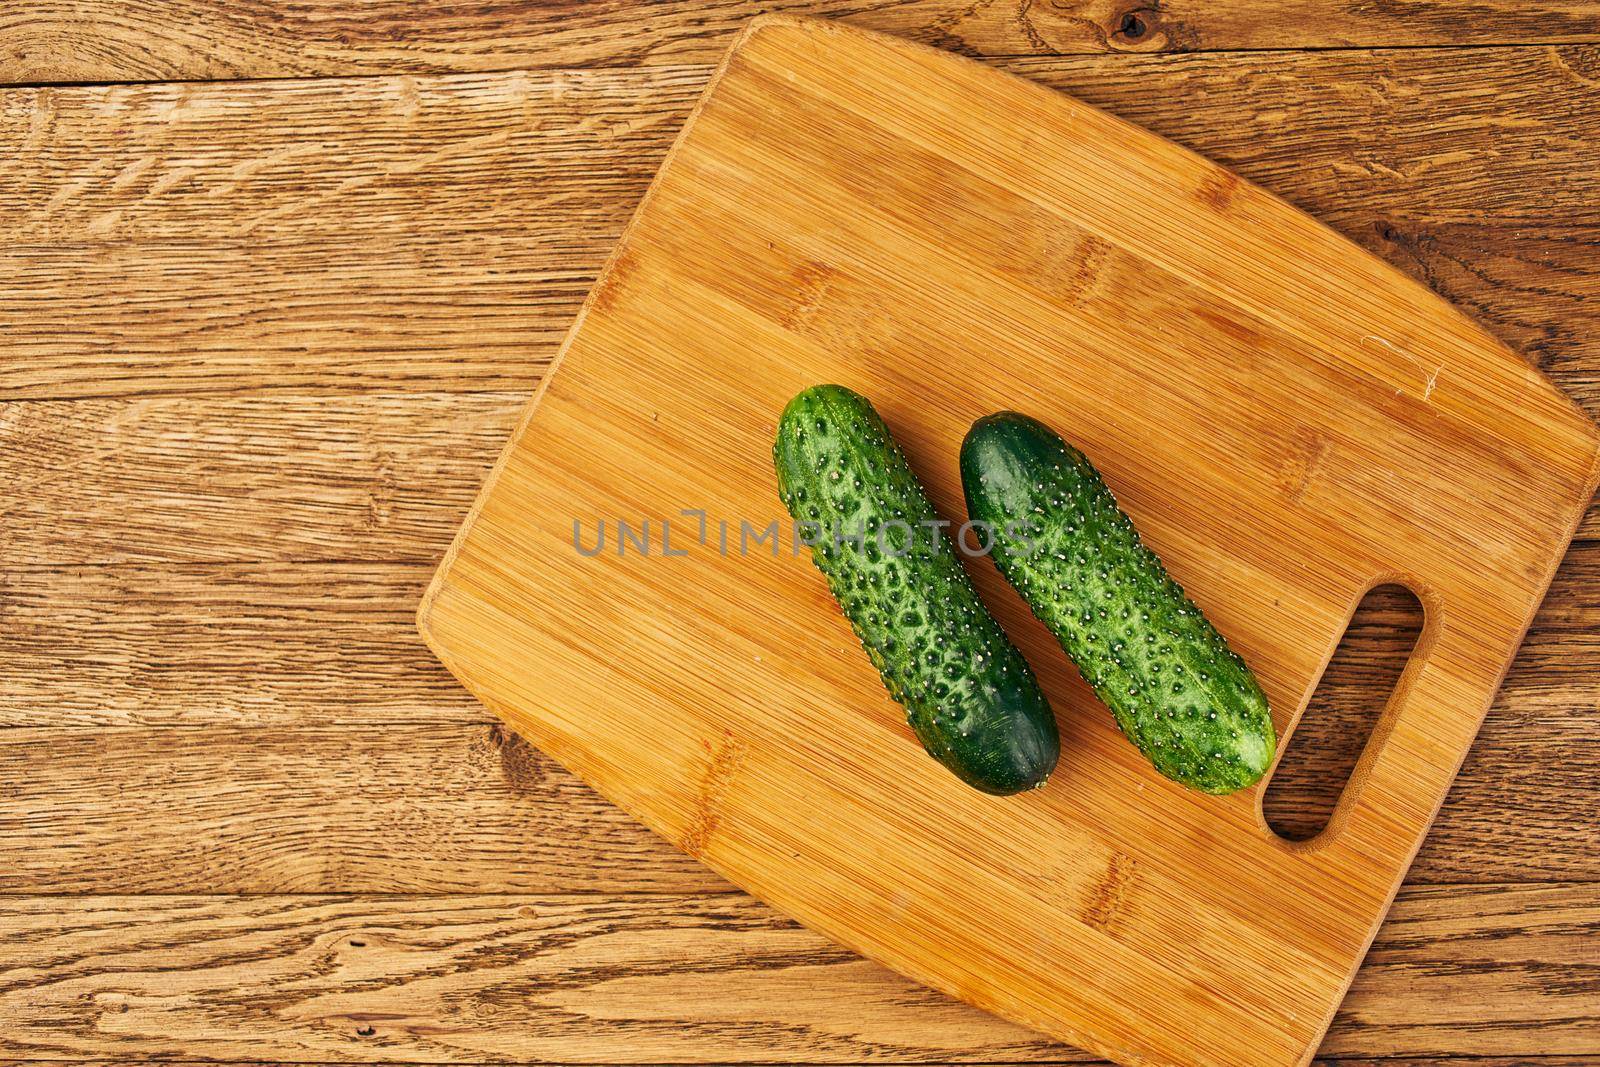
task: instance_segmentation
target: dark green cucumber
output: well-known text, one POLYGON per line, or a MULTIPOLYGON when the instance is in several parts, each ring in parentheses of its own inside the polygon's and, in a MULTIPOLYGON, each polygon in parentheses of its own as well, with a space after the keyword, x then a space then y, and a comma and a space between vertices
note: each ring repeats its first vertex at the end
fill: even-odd
POLYGON ((1011 411, 980 418, 963 441, 960 462, 969 516, 997 530, 992 549, 996 566, 1056 637, 1128 737, 1163 775, 1206 793, 1230 793, 1259 781, 1274 755, 1275 737, 1265 696, 1251 671, 1177 584, 1142 539, 1088 459, 1040 422, 1011 411))
POLYGON ((784 407, 773 452, 780 496, 812 547, 812 555, 891 696, 907 709, 907 721, 928 753, 966 782, 988 793, 1004 795, 1043 785, 1058 760, 1059 740, 1053 713, 1028 664, 982 605, 922 488, 880 417, 866 399, 841 386, 817 385, 799 394, 784 407))

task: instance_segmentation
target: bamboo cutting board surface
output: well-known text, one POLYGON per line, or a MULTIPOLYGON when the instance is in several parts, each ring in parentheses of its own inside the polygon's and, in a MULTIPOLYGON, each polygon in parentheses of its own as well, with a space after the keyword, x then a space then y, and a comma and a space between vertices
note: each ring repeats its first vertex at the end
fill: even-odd
POLYGON ((1456 771, 1592 491, 1600 437, 1550 384, 1438 298, 1262 190, 1171 144, 1065 97, 953 56, 825 23, 766 18, 742 37, 692 116, 429 591, 420 616, 427 641, 472 692, 606 796, 740 885, 825 934, 934 987, 1125 1063, 1280 1065, 1309 1059, 1456 771), (802 550, 738 549, 738 527, 784 520, 769 459, 776 416, 790 395, 821 380, 846 384, 873 398, 946 517, 963 518, 955 450, 974 417, 1011 406, 1045 419, 1086 450, 1179 580, 1262 677, 1284 745, 1362 593, 1383 580, 1408 584, 1426 607, 1425 632, 1326 833, 1301 846, 1274 837, 1261 815, 1261 787, 1220 800, 1190 793, 1155 776, 987 562, 972 567, 981 592, 1039 672, 1063 726, 1063 761, 1046 790, 1001 800, 970 791, 921 752, 802 550), (654 552, 584 554, 600 522, 652 523, 654 552), (675 557, 662 555, 660 521, 672 520, 675 557))

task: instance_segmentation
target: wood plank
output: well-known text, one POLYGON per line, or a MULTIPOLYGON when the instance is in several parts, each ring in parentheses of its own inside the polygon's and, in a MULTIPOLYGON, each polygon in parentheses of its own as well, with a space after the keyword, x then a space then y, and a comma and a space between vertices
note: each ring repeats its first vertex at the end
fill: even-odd
MULTIPOLYGON (((184 243, 100 243, 0 248, 0 268, 11 290, 0 289, 15 357, 0 367, 0 399, 213 394, 278 390, 508 390, 532 392, 616 239, 625 211, 620 204, 615 218, 570 226, 565 234, 417 241, 397 238, 374 260, 360 242, 184 243), (84 288, 93 288, 97 301, 83 302, 84 288)), ((1600 410, 1600 226, 1531 223, 1515 227, 1387 220, 1356 228, 1348 235, 1444 295, 1550 376, 1592 414, 1600 410)))
POLYGON ((333 898, 0 898, 0 921, 11 965, 0 976, 0 1054, 25 1057, 129 1056, 309 1060, 608 1063, 921 1060, 1082 1059, 1029 1033, 909 983, 791 923, 743 895, 614 899, 601 896, 333 898))
POLYGON ((448 727, 179 729, 0 729, 0 858, 0 893, 375 892, 726 891, 728 884, 648 831, 496 724, 448 727))
POLYGON ((0 545, 0 568, 149 561, 222 562, 273 560, 382 561, 438 557, 527 399, 519 394, 312 396, 267 394, 211 400, 172 398, 0 404, 0 468, 11 491, 0 505, 7 533, 0 545))
MULTIPOLYGON (((466 1063, 477 1062, 639 1063, 678 1060, 737 1063, 998 1062, 1076 1061, 1086 1057, 921 988, 825 942, 742 895, 631 897, 551 896, 415 897, 13 897, 0 899, 0 925, 9 951, 0 974, 0 1054, 29 1061, 103 1058, 466 1063)), ((1323 1047, 1326 1054, 1383 1063, 1410 1056, 1436 1059, 1600 1054, 1591 942, 1600 929, 1600 889, 1592 885, 1417 887, 1402 892, 1323 1047)))
MULTIPOLYGON (((236 397, 0 403, 0 476, 13 491, 0 504, 7 534, 0 542, 0 571, 144 562, 221 563, 347 561, 378 562, 438 560, 527 401, 523 394, 256 395, 236 397)), ((1595 504, 1578 532, 1582 541, 1600 537, 1600 504, 1595 504)))
POLYGON ((488 723, 492 717, 425 651, 415 627, 416 608, 432 570, 431 562, 219 565, 145 565, 0 572, 0 726, 62 727, 102 725, 378 725, 400 723, 488 723))
POLYGON ((0 290, 0 319, 13 357, 0 370, 0 399, 214 394, 266 391, 336 392, 368 389, 449 391, 532 390, 568 328, 616 236, 623 211, 619 202, 612 218, 559 217, 563 232, 514 236, 490 225, 482 234, 443 238, 238 241, 69 242, 0 248, 0 267, 9 289, 0 290))
MULTIPOLYGON (((0 399, 271 389, 530 389, 709 72, 702 66, 631 71, 564 71, 342 82, 13 90, 0 93, 0 141, 22 145, 0 168, 0 330, 13 357, 0 366, 0 399)), ((1585 75, 1592 49, 1566 48, 1025 59, 1003 65, 1085 98, 1217 159, 1384 253, 1474 313, 1600 412, 1600 338, 1592 196, 1600 82, 1585 75)))
MULTIPOLYGON (((493 233, 457 239, 395 239, 378 259, 358 241, 71 243, 0 248, 0 268, 11 289, 0 289, 0 319, 15 357, 0 367, 0 399, 221 394, 261 391, 337 392, 371 390, 532 392, 575 315, 625 218, 627 204, 617 203, 614 218, 565 222, 563 232, 518 237, 493 233)), ((1345 226, 1350 236, 1440 292, 1549 375, 1593 414, 1600 411, 1600 225, 1540 223, 1507 227, 1468 223, 1427 223, 1399 218, 1345 226)))
POLYGON ((1600 1056, 1600 984, 1596 984, 1594 905, 1599 899, 1596 886, 1496 887, 1404 888, 1341 1009, 1322 1049, 1329 1054, 1383 1056, 1410 1051, 1445 1056, 1458 1053, 1539 1055, 1553 1053, 1600 1056), (1501 1031, 1494 1020, 1520 1015, 1526 1020, 1501 1031), (1395 977, 1395 987, 1385 989, 1378 976, 1395 977), (1491 985, 1478 986, 1479 975, 1494 974, 1491 985), (1489 1038, 1478 1046, 1475 1032, 1489 1038))
MULTIPOLYGON (((156 568, 10 575, 0 673, 10 680, 0 703, 1 753, 0 892, 416 892, 450 890, 557 891, 580 885, 611 891, 708 890, 726 885, 597 796, 545 756, 483 721, 485 714, 423 652, 411 624, 408 592, 430 568, 422 563, 401 567, 156 568), (206 729, 126 728, 70 729, 63 723, 213 723, 206 729)), ((1562 572, 1410 875, 1413 883, 1600 879, 1600 840, 1591 815, 1600 805, 1600 748, 1592 724, 1600 699, 1600 545, 1584 545, 1562 572)), ((1380 615, 1356 650, 1383 646, 1380 615)))
MULTIPOLYGON (((355 725, 489 722, 489 715, 425 652, 414 626, 415 607, 435 561, 425 552, 415 561, 198 565, 141 565, 0 570, 0 678, 0 726, 47 727, 157 725, 355 725)), ((1556 726, 1547 743, 1585 750, 1580 720, 1600 703, 1600 545, 1589 541, 1571 550, 1497 700, 1488 730, 1500 723, 1556 726)), ((1362 678, 1365 664, 1381 661, 1407 623, 1403 615, 1377 614, 1366 630, 1354 634, 1352 669, 1362 678)), ((1385 694, 1356 686, 1330 711, 1335 719, 1385 694)), ((1567 763, 1552 749, 1548 757, 1557 769, 1567 763)))
POLYGON ((599 214, 614 218, 619 198, 634 202, 709 76, 709 68, 676 66, 627 71, 569 70, 410 78, 18 89, 0 91, 0 130, 20 149, 0 167, 0 240, 18 244, 95 241, 236 239, 266 250, 275 239, 346 241, 347 255, 380 261, 392 240, 486 234, 559 234, 550 217, 569 225, 599 214))
MULTIPOLYGON (((607 206, 607 193, 652 174, 711 70, 694 65, 630 70, 554 70, 409 78, 10 89, 0 92, 0 123, 21 148, 4 169, 2 235, 17 244, 63 240, 249 237, 477 233, 499 223, 525 235, 548 202, 575 208, 607 206)), ((1444 49, 1002 59, 993 65, 1064 91, 1183 143, 1323 216, 1385 208, 1402 218, 1480 223, 1487 210, 1521 219, 1583 221, 1592 161, 1590 104, 1600 92, 1589 72, 1594 48, 1444 49), (1546 178, 1545 188, 1528 189, 1532 176, 1546 178)))
POLYGON ((345 0, 255 0, 223 4, 215 0, 158 0, 131 6, 110 0, 42 0, 9 17, 0 12, 0 83, 222 79, 344 74, 500 70, 525 67, 656 64, 714 59, 748 18, 762 11, 782 10, 832 17, 970 54, 1007 55, 1045 53, 1546 43, 1600 40, 1592 6, 1582 1, 1438 0, 1356 7, 1322 0, 1291 0, 1265 10, 1244 0, 1164 0, 1159 4, 1059 0, 1048 5, 971 3, 966 0, 886 0, 868 5, 846 0, 764 3, 749 0, 702 0, 642 6, 626 2, 555 4, 519 0, 493 5, 447 0, 422 10, 391 0, 352 6, 345 0))

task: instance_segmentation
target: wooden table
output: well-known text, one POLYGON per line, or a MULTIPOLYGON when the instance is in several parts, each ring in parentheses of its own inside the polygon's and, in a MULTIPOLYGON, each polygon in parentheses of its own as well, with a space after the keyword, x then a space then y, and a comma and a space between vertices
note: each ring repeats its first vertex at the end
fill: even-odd
MULTIPOLYGON (((636 1063, 1074 1061, 1084 1057, 902 981, 792 925, 655 839, 501 728, 424 651, 411 620, 421 589, 601 262, 734 29, 762 7, 830 14, 978 56, 1076 94, 1213 157, 1304 207, 1458 302, 1600 416, 1600 5, 1582 0, 1417 0, 1402 4, 927 0, 572 4, 307 0, 37 0, 1 6, 0 151, 0 972, 0 1062, 636 1063)), ((1592 509, 1445 809, 1322 1050, 1331 1063, 1600 1064, 1600 509, 1592 509)), ((1406 634, 1404 604, 1379 597, 1347 644, 1345 708, 1380 702, 1379 662, 1406 634)))

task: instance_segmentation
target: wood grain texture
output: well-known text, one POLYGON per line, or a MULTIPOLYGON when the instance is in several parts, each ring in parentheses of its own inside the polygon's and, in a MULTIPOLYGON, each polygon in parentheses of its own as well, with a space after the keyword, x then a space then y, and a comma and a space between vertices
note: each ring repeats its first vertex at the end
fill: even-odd
POLYGON ((1373 975, 1395 971, 1434 993, 1427 1011, 1414 1014, 1404 1008, 1405 997, 1369 994, 1371 977, 1358 977, 1322 1049, 1328 1054, 1391 1055, 1409 1046, 1436 1056, 1468 1051, 1473 1039, 1458 1032, 1476 1030, 1481 1021, 1513 1007, 1522 998, 1507 988, 1470 991, 1475 973, 1494 972, 1509 982, 1562 991, 1533 1010, 1540 1020, 1503 1044, 1472 1050, 1490 1054, 1536 1055, 1563 1052, 1593 1057, 1600 1054, 1600 994, 1588 911, 1594 900, 1590 887, 1566 886, 1515 888, 1503 894, 1495 887, 1481 886, 1461 891, 1433 888, 1404 891, 1368 957, 1373 975), (1527 935, 1539 928, 1556 932, 1552 942, 1536 945, 1527 935))
MULTIPOLYGON (((608 804, 515 736, 489 731, 486 712, 425 655, 411 623, 414 603, 433 565, 356 564, 103 567, 12 572, 0 576, 0 725, 27 728, 0 732, 0 892, 419 892, 464 885, 476 890, 555 891, 583 884, 613 892, 717 890, 727 885, 608 804), (144 723, 209 728, 77 730, 70 727, 144 723), (246 829, 232 818, 239 810, 261 813, 246 829)), ((1413 883, 1600 879, 1600 843, 1592 814, 1600 805, 1600 745, 1592 726, 1600 696, 1600 545, 1585 544, 1571 552, 1409 877, 1413 883)), ((1378 612, 1353 642, 1354 666, 1380 657, 1406 620, 1378 612)), ((1332 712, 1350 713, 1385 696, 1369 685, 1332 712)), ((1275 809, 1292 823, 1303 816, 1287 803, 1275 809)))
MULTIPOLYGON (((1539 1055, 1506 1057, 1490 1056, 1453 1057, 1429 1056, 1342 1057, 1320 1056, 1313 1062, 1313 1067, 1435 1067, 1591 1067, 1587 1056, 1539 1055)), ((0 1067, 65 1067, 69 1064, 79 1067, 123 1067, 131 1061, 98 1058, 77 1060, 45 1059, 16 1060, 0 1058, 0 1067)), ((984 1063, 996 1067, 1005 1067, 1010 1063, 1049 1063, 1100 1064, 1106 1062, 1083 1058, 1084 1055, 1068 1048, 1058 1060, 1039 1059, 1004 1061, 976 1060, 943 1062, 984 1063)), ((161 1061, 167 1067, 211 1067, 216 1061, 193 1061, 170 1059, 161 1061)), ((253 1067, 295 1067, 282 1061, 253 1061, 253 1067)), ((326 1067, 355 1067, 360 1061, 322 1061, 326 1067)), ((942 1067, 939 1060, 921 1059, 914 1061, 921 1067, 942 1067)), ((488 1062, 494 1067, 510 1067, 516 1060, 499 1059, 488 1062)), ((432 1067, 424 1064, 387 1061, 395 1067, 432 1067)))
MULTIPOLYGON (((271 394, 234 397, 0 403, 0 469, 13 491, 0 501, 6 536, 0 540, 0 572, 122 564, 349 563, 436 561, 467 510, 527 398, 513 393, 387 394, 271 394)), ((1580 541, 1600 537, 1599 502, 1579 529, 1580 541)))
MULTIPOLYGON (((120 396, 121 403, 0 405, 0 481, 41 487, 47 506, 0 499, 0 727, 0 803, 0 892, 527 892, 722 893, 730 889, 512 737, 488 733, 483 711, 419 654, 407 609, 710 68, 751 4, 611 5, 363 5, 359 22, 332 0, 122 4, 52 0, 0 7, 0 81, 413 72, 614 63, 664 69, 479 79, 371 78, 303 96, 292 84, 0 92, 0 400, 120 396), (510 177, 505 200, 469 172, 510 177), (518 122, 562 131, 542 141, 518 122)), ((1592 225, 1594 48, 1034 59, 1011 64, 1198 148, 1301 204, 1457 303, 1600 414, 1600 233, 1592 225)), ((893 1061, 1080 1059, 1074 1052, 976 1048, 966 1010, 914 989, 884 1009, 874 985, 825 966, 821 982, 769 981, 763 952, 695 987, 718 1017, 675 1022, 689 1004, 652 948, 590 993, 576 965, 551 981, 582 995, 540 1015, 530 1055, 525 1008, 469 977, 516 961, 489 946, 434 983, 406 986, 410 1048, 469 1015, 485 1039, 447 1055, 458 1062, 527 1062, 590 1037, 600 1057, 661 1060, 666 1024, 745 1056, 893 1061), (751 980, 762 990, 753 1012, 737 1013, 751 980)), ((1597 573, 1581 549, 1565 566, 1412 873, 1412 883, 1596 879, 1597 573)), ((1556 920, 1542 892, 1487 902, 1454 885, 1434 931, 1409 939, 1368 1004, 1364 974, 1326 1046, 1327 1063, 1571 1067, 1600 1059, 1586 961, 1561 947, 1573 930, 1593 940, 1593 915, 1556 920), (1354 1054, 1336 1044, 1348 1026, 1368 1032, 1354 1054), (1485 934, 1478 956, 1454 947, 1468 929, 1485 934), (1508 986, 1485 988, 1483 974, 1509 967, 1508 986)), ((1163 3, 1139 41, 1105 31, 1126 14, 1119 6, 908 3, 838 8, 846 17, 960 50, 1000 53, 1594 40, 1592 5, 1383 4, 1361 8, 1163 3)), ((99 1055, 146 1061, 145 1034, 176 1019, 164 1055, 210 1055, 231 1006, 271 969, 201 949, 151 918, 61 949, 48 961, 78 968, 52 1001, 0 998, 0 1033, 21 1010, 36 1048, 97 1019, 99 1055), (136 926, 153 931, 128 982, 95 954, 136 926)), ((265 1025, 289 1058, 397 1062, 394 1049, 315 1014, 265 1025)), ((336 951, 287 964, 309 996, 362 995, 415 974, 386 954, 351 970, 336 951)), ((740 914, 721 928, 703 913, 653 919, 728 943, 748 929, 740 914)), ((0 989, 21 973, 2 919, 0 989)), ((215 924, 260 933, 269 921, 237 913, 215 924)), ((69 914, 79 901, 37 898, 35 912, 69 914)), ((337 939, 345 918, 304 921, 337 939)), ((261 1027, 239 1039, 259 1060, 261 1027)), ((358 903, 362 923, 395 921, 358 903)))
MULTIPOLYGON (((216 399, 171 398, 80 402, 15 402, 0 404, 0 469, 17 492, 0 501, 7 536, 0 540, 0 571, 142 563, 403 562, 436 560, 459 523, 526 400, 522 394, 313 396, 275 395, 216 399)), ((1584 542, 1600 536, 1600 504, 1592 505, 1578 534, 1584 542)))
POLYGON ((72 402, 25 402, 0 405, 0 437, 10 492, 0 504, 8 535, 0 544, 0 567, 148 561, 221 563, 275 560, 387 561, 436 557, 469 502, 525 400, 520 394, 311 396, 273 394, 217 400, 174 398, 72 402))
POLYGON ((1050 53, 1308 48, 1579 42, 1600 40, 1594 6, 1586 0, 1412 0, 1352 5, 1323 0, 1294 0, 1264 6, 1241 0, 1060 0, 1056 2, 943 0, 810 0, 704 0, 644 5, 624 0, 557 4, 528 0, 489 4, 467 0, 445 0, 422 9, 393 0, 354 4, 347 0, 159 0, 129 6, 111 0, 40 0, 23 8, 0 10, 0 83, 175 80, 499 70, 532 67, 653 64, 716 59, 751 16, 772 10, 831 17, 968 54, 994 56, 1050 53))
MULTIPOLYGON (((1441 1056, 1329 1057, 1319 1056, 1313 1063, 1313 1067, 1405 1067, 1433 1067, 1590 1067, 1585 1056, 1533 1055, 1512 1057, 1484 1056, 1457 1057, 1441 1056)), ((78 1067, 123 1067, 130 1061, 98 1058, 78 1060, 46 1059, 19 1060, 0 1058, 0 1067, 65 1067, 68 1063, 78 1067)), ((964 1063, 985 1063, 995 1067, 1005 1067, 1009 1063, 1066 1063, 1099 1064, 1104 1062, 1084 1058, 1073 1050, 1067 1049, 1060 1060, 968 1061, 944 1061, 964 1063)), ((193 1061, 170 1059, 161 1061, 167 1067, 209 1067, 217 1061, 193 1061)), ((284 1061, 250 1061, 256 1067, 294 1067, 284 1061)), ((323 1061, 326 1067, 355 1067, 360 1061, 323 1061)), ((920 1059, 915 1062, 921 1067, 942 1067, 938 1060, 920 1059)), ((395 1067, 432 1067, 424 1064, 387 1061, 395 1067)), ((508 1066, 518 1061, 501 1059, 489 1062, 495 1067, 508 1066)))
MULTIPOLYGON (((1366 594, 1354 613, 1307 706, 1296 725, 1294 736, 1282 751, 1262 798, 1262 814, 1272 831, 1291 841, 1311 841, 1327 827, 1362 755, 1373 738, 1387 700, 1397 686, 1408 661, 1414 653, 1425 622, 1423 607, 1412 592, 1399 585, 1384 585, 1366 594)), ((1496 709, 1505 707, 1503 699, 1497 696, 1496 709)))
POLYGON ((462 237, 322 240, 97 242, 0 248, 6 288, 0 291, 0 331, 18 357, 0 370, 0 399, 302 392, 532 390, 616 237, 611 219, 563 215, 551 208, 565 233, 510 237, 511 222, 462 237))
MULTIPOLYGON (((0 726, 65 728, 101 725, 358 725, 373 727, 388 723, 484 723, 491 718, 424 650, 414 628, 415 607, 431 573, 432 563, 331 563, 101 566, 0 571, 0 726)), ((359 733, 348 743, 363 748, 368 736, 359 733)))
MULTIPOLYGON (((371 726, 71 730, 27 727, 0 730, 0 893, 213 893, 498 891, 715 892, 731 887, 614 807, 519 738, 482 723, 371 726)), ((1600 880, 1600 844, 1592 815, 1600 801, 1600 753, 1591 724, 1600 699, 1592 655, 1570 688, 1586 692, 1585 703, 1535 715, 1493 711, 1410 875, 1411 884, 1600 880)), ((305 709, 311 719, 325 703, 305 709)))
POLYGON ((603 897, 193 898, 0 898, 0 919, 10 966, 0 974, 0 1054, 25 1057, 164 1056, 252 1059, 465 1062, 830 1062, 1086 1058, 883 971, 740 895, 611 899, 603 897))
MULTIPOLYGON (((299 83, 0 91, 0 141, 21 147, 0 165, 0 340, 13 357, 0 364, 0 399, 264 390, 531 389, 710 69, 675 67, 637 71, 576 71, 299 83)), ((1154 129, 1260 182, 1429 282, 1551 373, 1592 412, 1600 412, 1600 275, 1589 187, 1597 162, 1586 117, 1600 111, 1600 50, 1563 48, 1018 59, 1005 65, 1154 129)))
MULTIPOLYGON (((1600 324, 1593 319, 1600 309, 1600 226, 1568 225, 1498 228, 1489 224, 1441 225, 1377 222, 1361 242, 1475 317, 1531 364, 1541 368, 1594 417, 1600 415, 1600 324)), ((1585 531, 1593 532, 1595 513, 1591 512, 1585 531)))
POLYGON ((0 838, 3 842, 2 893, 186 892, 373 892, 726 891, 726 883, 661 841, 499 725, 453 727, 184 729, 0 730, 0 838))
MULTIPOLYGON (((1462 760, 1600 476, 1600 432, 1542 378, 1437 297, 1234 174, 1073 99, 949 56, 827 23, 768 19, 742 37, 676 144, 422 604, 421 630, 452 672, 516 728, 643 821, 780 910, 913 978, 1067 1041, 1127 1062, 1286 1065, 1309 1059, 1462 760), (1315 848, 1293 849, 1265 829, 1249 794, 1208 801, 1151 777, 1114 728, 1065 712, 1064 773, 1025 801, 983 798, 929 767, 859 658, 805 563, 703 548, 679 564, 578 552, 572 534, 580 518, 675 515, 685 506, 760 524, 775 513, 768 455, 774 413, 802 386, 840 380, 875 398, 945 513, 960 492, 945 464, 972 419, 1022 397, 1093 455, 1164 559, 1261 675, 1281 731, 1289 731, 1355 603, 1376 580, 1402 580, 1426 600, 1430 623, 1353 784, 1315 848), (982 375, 952 370, 981 351, 982 375)), ((1040 627, 1000 610, 1061 711, 1085 700, 1052 672, 1040 627)))
MULTIPOLYGON (((0 1055, 30 1060, 117 1057, 289 1061, 647 1063, 659 1062, 796 1063, 1079 1061, 1087 1056, 918 987, 827 942, 745 897, 461 896, 347 897, 0 898, 0 929, 9 950, 0 978, 0 1055)), ((1600 892, 1593 885, 1408 889, 1401 896, 1323 1049, 1350 1057, 1584 1055, 1596 1050, 1594 964, 1583 948, 1600 928, 1600 892)))
MULTIPOLYGON (((413 606, 434 565, 426 557, 415 562, 97 567, 15 570, 0 573, 0 678, 0 724, 58 731, 85 726, 344 725, 483 723, 489 715, 425 654, 412 625, 413 606)), ((1492 879, 1600 877, 1600 868, 1588 864, 1585 811, 1600 805, 1597 742, 1588 725, 1600 702, 1600 545, 1585 542, 1571 551, 1534 623, 1424 855, 1420 877, 1436 877, 1428 857, 1446 853, 1450 879, 1471 880, 1476 869, 1492 879)), ((1352 641, 1352 667, 1360 674, 1393 644, 1406 619, 1380 614, 1352 641)), ((1335 713, 1353 713, 1387 695, 1364 684, 1335 713)), ((136 759, 113 740, 94 765, 115 768, 136 759)), ((55 801, 42 792, 28 802, 48 810, 55 801)), ((162 746, 153 738, 133 746, 133 753, 162 746)), ((40 735, 37 752, 49 752, 51 735, 40 735)), ((185 884, 157 881, 163 892, 181 890, 185 884)), ((347 744, 360 749, 370 741, 355 733, 347 744)), ((126 795, 126 782, 107 789, 126 795)))

